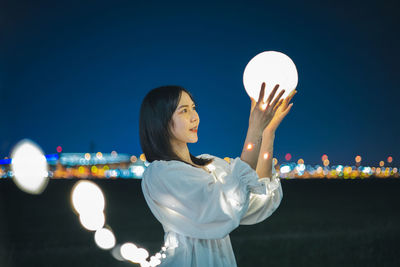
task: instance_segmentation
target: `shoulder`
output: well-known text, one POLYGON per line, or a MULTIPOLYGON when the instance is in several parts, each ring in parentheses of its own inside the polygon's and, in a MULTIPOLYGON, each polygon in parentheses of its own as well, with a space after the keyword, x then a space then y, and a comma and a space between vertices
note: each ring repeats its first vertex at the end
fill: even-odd
POLYGON ((203 154, 196 156, 199 158, 205 158, 209 159, 209 158, 213 159, 213 162, 208 165, 215 165, 213 166, 224 168, 224 169, 229 168, 230 164, 230 163, 223 159, 219 157, 209 154, 203 154))

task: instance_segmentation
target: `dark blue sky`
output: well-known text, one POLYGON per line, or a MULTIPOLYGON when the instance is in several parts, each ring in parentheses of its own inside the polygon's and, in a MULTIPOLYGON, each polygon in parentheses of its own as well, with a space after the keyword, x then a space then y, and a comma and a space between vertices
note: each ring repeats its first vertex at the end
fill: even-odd
POLYGON ((40 144, 46 153, 54 153, 60 144, 65 152, 87 152, 92 141, 96 151, 141 154, 138 132, 138 118, 141 101, 148 91, 160 85, 175 84, 183 86, 192 92, 195 98, 200 119, 198 144, 188 144, 192 154, 210 153, 219 156, 240 156, 248 125, 250 101, 243 87, 242 77, 245 66, 252 57, 263 51, 274 50, 288 54, 296 64, 300 76, 293 108, 276 133, 274 156, 281 162, 289 151, 295 160, 301 157, 308 163, 321 163, 320 156, 326 152, 332 164, 353 164, 355 155, 362 155, 363 163, 376 165, 390 155, 394 157, 394 165, 400 165, 400 98, 398 78, 400 72, 399 1, 349 1, 326 3, 319 1, 220 1, 212 2, 126 1, 2 1, 0 10, 0 100, 1 108, 0 157, 8 156, 13 145, 22 138, 29 138, 40 144))

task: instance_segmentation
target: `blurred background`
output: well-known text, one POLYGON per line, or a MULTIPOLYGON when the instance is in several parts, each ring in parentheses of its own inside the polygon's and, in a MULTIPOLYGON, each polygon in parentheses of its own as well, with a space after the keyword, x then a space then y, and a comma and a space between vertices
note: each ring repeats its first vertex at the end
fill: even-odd
POLYGON ((148 165, 140 146, 138 123, 140 105, 147 92, 158 86, 172 84, 183 86, 193 94, 200 120, 197 143, 188 145, 192 155, 207 153, 229 160, 240 155, 246 135, 251 102, 243 87, 243 71, 249 60, 259 53, 270 50, 283 52, 295 62, 299 75, 298 92, 293 99, 294 106, 277 131, 274 146, 274 165, 282 180, 284 197, 278 210, 264 222, 253 226, 241 226, 230 235, 238 266, 260 265, 279 266, 398 266, 397 249, 400 233, 396 226, 400 223, 399 210, 400 123, 399 83, 399 1, 339 1, 333 2, 307 1, 204 1, 200 3, 171 1, 15 1, 1 0, 0 5, 0 198, 0 266, 129 266, 134 264, 111 253, 113 249, 101 249, 94 240, 94 232, 82 225, 71 204, 71 192, 78 181, 91 181, 102 189, 105 199, 105 222, 115 236, 117 246, 131 241, 154 256, 164 244, 162 227, 147 208, 140 187, 141 175, 148 165), (32 195, 20 190, 13 182, 14 178, 12 152, 18 142, 27 137, 40 147, 47 164, 46 174, 49 181, 41 194, 32 195))

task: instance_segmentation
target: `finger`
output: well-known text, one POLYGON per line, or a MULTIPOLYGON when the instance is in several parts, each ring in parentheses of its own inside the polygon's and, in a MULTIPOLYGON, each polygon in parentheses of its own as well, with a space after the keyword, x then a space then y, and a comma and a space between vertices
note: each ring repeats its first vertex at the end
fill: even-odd
POLYGON ((261 86, 261 89, 259 95, 258 103, 262 103, 264 97, 265 89, 265 82, 263 82, 261 86))
POLYGON ((268 105, 272 100, 276 92, 279 87, 279 84, 276 84, 274 88, 270 94, 267 100, 268 105))
POLYGON ((280 99, 278 103, 277 104, 273 109, 275 111, 280 107, 284 99, 280 99))
POLYGON ((287 101, 286 99, 287 103, 289 103, 293 97, 297 92, 298 91, 294 90, 286 97, 287 101))
POLYGON ((278 101, 280 101, 281 96, 284 94, 285 90, 282 90, 274 100, 271 105, 272 107, 276 107, 274 106, 276 105, 278 101))
POLYGON ((289 104, 287 108, 284 112, 284 116, 286 116, 289 112, 291 109, 293 105, 293 103, 289 104))
POLYGON ((297 92, 296 90, 293 90, 289 96, 287 97, 289 98, 288 102, 292 101, 291 100, 297 92))

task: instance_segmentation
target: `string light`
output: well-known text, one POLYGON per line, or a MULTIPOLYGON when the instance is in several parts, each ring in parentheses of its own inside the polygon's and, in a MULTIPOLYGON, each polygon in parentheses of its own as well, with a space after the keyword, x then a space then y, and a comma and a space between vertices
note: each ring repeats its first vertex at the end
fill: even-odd
POLYGON ((246 146, 247 150, 252 150, 253 148, 253 144, 252 143, 248 143, 247 148, 246 146))

